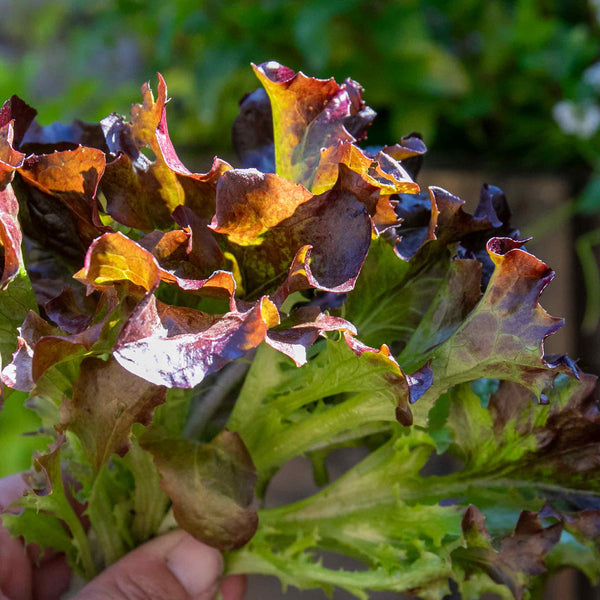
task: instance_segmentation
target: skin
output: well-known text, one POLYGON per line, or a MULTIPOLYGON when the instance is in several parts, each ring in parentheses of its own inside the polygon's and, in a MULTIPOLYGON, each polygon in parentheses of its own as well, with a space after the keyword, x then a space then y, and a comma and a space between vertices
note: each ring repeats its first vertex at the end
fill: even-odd
MULTIPOLYGON (((242 600, 245 590, 245 578, 241 576, 230 576, 222 579, 223 559, 218 551, 197 541, 183 531, 175 531, 155 539, 135 550, 110 567, 83 588, 72 600, 137 600, 144 597, 160 600, 211 600, 219 590, 224 600, 242 600)), ((70 587, 72 573, 63 555, 50 551, 43 551, 32 545, 25 547, 23 540, 11 537, 7 530, 0 526, 0 600, 58 600, 70 587)), ((16 474, 0 480, 0 511, 22 495, 26 487, 20 475, 16 474)))

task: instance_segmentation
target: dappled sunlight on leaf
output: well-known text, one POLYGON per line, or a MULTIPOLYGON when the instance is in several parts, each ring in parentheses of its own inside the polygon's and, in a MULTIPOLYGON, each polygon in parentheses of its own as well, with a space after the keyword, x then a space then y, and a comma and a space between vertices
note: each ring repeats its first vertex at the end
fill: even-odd
POLYGON ((242 169, 215 158, 207 174, 191 173, 178 158, 166 126, 167 87, 160 74, 155 98, 147 82, 128 119, 113 113, 99 123, 37 124, 34 110, 14 96, 0 108, 0 347, 3 388, 36 412, 48 449, 35 457, 27 480, 31 489, 2 516, 5 527, 28 542, 65 552, 72 568, 86 579, 166 529, 177 526, 226 553, 227 572, 277 575, 284 585, 333 591, 340 587, 365 600, 371 591, 389 591, 436 600, 457 592, 471 599, 489 592, 520 600, 563 565, 578 565, 589 577, 600 577, 599 482, 600 421, 593 377, 582 373, 568 356, 544 354, 544 340, 563 324, 540 307, 539 297, 554 275, 550 267, 524 249, 501 189, 484 184, 475 213, 466 213, 463 200, 434 185, 421 193, 415 180, 427 147, 417 133, 389 146, 361 149, 375 114, 365 103, 358 82, 311 78, 272 61, 253 67, 264 88, 243 97, 232 136, 242 169), (258 509, 272 478, 289 460, 303 456, 311 460, 317 492, 293 503, 258 509), (355 447, 362 458, 341 474, 329 470, 331 454, 355 447), (353 558, 362 568, 336 571, 318 557, 324 552, 353 558))

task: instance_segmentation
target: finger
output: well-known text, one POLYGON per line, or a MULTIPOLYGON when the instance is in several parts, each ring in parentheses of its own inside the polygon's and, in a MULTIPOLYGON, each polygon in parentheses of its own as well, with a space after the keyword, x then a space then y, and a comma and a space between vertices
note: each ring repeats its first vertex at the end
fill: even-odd
POLYGON ((0 479, 0 511, 4 510, 11 504, 22 496, 29 488, 25 482, 21 473, 16 474, 0 479))
MULTIPOLYGON (((31 566, 22 542, 18 539, 12 537, 6 529, 0 527, 0 598, 2 594, 13 600, 30 600, 32 592, 31 585, 31 566)), ((17 474, 0 480, 0 514, 11 504, 20 497, 27 488, 21 476, 17 474)))
MULTIPOLYGON (((23 473, 17 473, 0 480, 0 520, 1 518, 1 513, 7 510, 9 506, 23 496, 30 488, 23 477, 23 473)), ((55 552, 46 549, 42 551, 36 544, 29 544, 26 549, 31 563, 36 563, 50 558, 55 555, 55 552)))
POLYGON ((223 600, 242 600, 245 594, 247 583, 245 575, 231 575, 224 578, 221 584, 221 591, 223 600))
POLYGON ((217 593, 219 580, 223 569, 223 562, 220 552, 196 540, 184 531, 175 531, 159 537, 141 546, 108 568, 82 590, 73 600, 136 600, 148 598, 155 600, 210 600, 217 593))
POLYGON ((39 567, 33 569, 32 596, 34 600, 59 600, 65 592, 69 590, 72 576, 72 572, 66 561, 64 554, 59 554, 45 560, 39 567))

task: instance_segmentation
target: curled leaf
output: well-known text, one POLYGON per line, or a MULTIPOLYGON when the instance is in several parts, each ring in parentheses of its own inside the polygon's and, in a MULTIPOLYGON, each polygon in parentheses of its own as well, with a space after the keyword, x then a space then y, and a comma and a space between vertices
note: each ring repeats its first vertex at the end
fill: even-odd
POLYGON ((114 351, 115 359, 128 371, 159 386, 192 388, 204 379, 207 374, 218 370, 230 361, 242 356, 249 350, 259 345, 265 338, 267 330, 279 323, 279 315, 276 306, 264 296, 248 311, 233 311, 224 315, 208 315, 196 310, 161 305, 158 311, 153 296, 149 296, 129 318, 122 331, 114 351))
POLYGON ((240 245, 260 244, 262 235, 271 228, 291 217, 299 206, 311 200, 313 196, 307 189, 274 174, 264 174, 254 169, 239 170, 235 169, 224 174, 220 179, 217 191, 216 213, 211 225, 213 231, 226 234, 231 242, 240 245))
MULTIPOLYGON (((368 182, 380 187, 389 194, 399 192, 417 192, 418 187, 399 164, 389 155, 371 158, 353 143, 365 136, 366 128, 375 115, 362 101, 362 88, 355 82, 349 79, 339 86, 333 79, 322 80, 305 76, 302 72, 294 73, 291 69, 272 61, 253 68, 269 97, 272 111, 276 170, 277 174, 291 181, 301 184, 317 195, 330 190, 338 179, 339 165, 343 165, 356 172, 368 182)), ((262 107, 259 114, 264 114, 262 107)))
POLYGON ((493 549, 484 521, 483 514, 472 504, 464 514, 462 525, 468 548, 459 548, 452 553, 452 559, 464 567, 468 574, 481 570, 487 573, 491 579, 508 587, 516 600, 521 600, 530 577, 545 572, 544 561, 547 555, 560 539, 562 528, 560 523, 544 528, 537 514, 529 511, 522 512, 513 533, 502 539, 499 552, 493 549))
POLYGON ((129 283, 143 292, 148 292, 155 289, 160 279, 159 267, 151 253, 132 240, 118 232, 104 234, 91 244, 86 255, 84 266, 74 277, 83 283, 94 289, 102 289, 112 285, 129 283))
POLYGON ((35 312, 29 311, 19 329, 19 335, 17 339, 17 347, 10 362, 7 362, 2 371, 1 379, 4 384, 11 388, 23 391, 30 391, 34 386, 33 369, 33 363, 34 349, 39 340, 45 336, 58 334, 57 330, 49 324, 35 312))
POLYGON ((2 190, 9 184, 12 179, 14 171, 22 165, 26 155, 13 148, 14 137, 14 128, 12 122, 2 125, 0 119, 0 190, 2 190))
POLYGON ((254 534, 258 525, 257 511, 252 507, 253 491, 256 480, 256 473, 249 453, 238 435, 224 429, 208 444, 182 439, 164 439, 152 430, 141 439, 141 446, 151 454, 162 477, 161 487, 172 500, 174 515, 179 526, 198 539, 221 550, 230 550, 241 547, 249 541, 254 534))
MULTIPOLYGON (((288 272, 298 274, 299 269, 303 270, 309 283, 304 287, 315 287, 319 289, 342 292, 352 289, 368 250, 371 238, 371 221, 363 205, 350 193, 332 190, 299 205, 291 216, 268 229, 262 236, 262 243, 252 246, 232 247, 232 251, 237 257, 244 280, 244 287, 251 298, 262 292, 276 289, 288 272)), ((295 289, 301 281, 296 279, 295 289)))
POLYGON ((307 351, 323 332, 334 331, 344 331, 356 335, 356 330, 350 322, 338 317, 323 314, 319 307, 300 307, 292 311, 289 317, 282 322, 278 327, 269 330, 264 341, 270 346, 293 359, 297 367, 301 366, 307 362, 307 351))
POLYGON ((78 378, 74 386, 72 398, 66 400, 61 406, 61 430, 69 430, 77 435, 93 468, 98 472, 114 452, 124 456, 129 446, 131 429, 134 423, 148 425, 151 421, 154 408, 165 401, 165 388, 154 385, 133 375, 124 369, 112 358, 105 362, 95 358, 85 358, 81 364, 78 378))
POLYGON ((142 86, 143 103, 132 106, 130 124, 114 114, 101 121, 109 151, 116 157, 107 166, 102 182, 102 189, 107 199, 107 211, 117 222, 146 231, 159 227, 168 227, 172 222, 171 215, 176 208, 184 205, 190 208, 201 218, 210 219, 214 213, 216 185, 221 175, 232 167, 220 159, 215 159, 210 170, 205 174, 193 174, 182 164, 173 147, 168 132, 166 117, 167 89, 163 77, 158 75, 158 92, 156 102, 148 83, 142 86), (154 156, 152 161, 142 153, 142 148, 149 148, 154 156))
POLYGON ((105 157, 101 150, 80 146, 73 150, 68 150, 49 154, 33 155, 27 158, 19 171, 22 181, 16 188, 17 194, 27 206, 28 218, 26 233, 34 239, 72 260, 80 260, 91 242, 102 233, 112 230, 100 222, 96 197, 97 187, 105 168, 105 157))
POLYGON ((554 276, 553 271, 539 259, 520 248, 524 243, 508 238, 493 238, 487 243, 488 252, 496 267, 483 297, 458 330, 432 353, 433 359, 432 368, 437 375, 432 391, 433 396, 458 383, 484 377, 494 377, 518 382, 539 396, 545 388, 550 386, 559 371, 569 371, 566 367, 557 366, 544 361, 543 340, 562 326, 563 320, 549 316, 539 304, 539 296, 554 276))
POLYGON ((463 239, 476 232, 492 229, 497 221, 495 212, 481 210, 481 203, 473 216, 463 210, 464 201, 443 189, 438 187, 430 187, 427 192, 416 195, 401 195, 396 211, 403 222, 398 231, 401 237, 396 246, 397 254, 405 260, 410 260, 425 243, 436 239, 439 246, 444 246, 463 239))

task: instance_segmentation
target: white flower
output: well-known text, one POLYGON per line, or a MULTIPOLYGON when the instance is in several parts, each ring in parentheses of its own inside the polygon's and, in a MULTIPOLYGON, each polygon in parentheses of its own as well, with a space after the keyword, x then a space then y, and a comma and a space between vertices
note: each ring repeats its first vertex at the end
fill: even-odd
POLYGON ((553 109, 553 116, 555 120, 564 133, 577 136, 582 139, 589 139, 595 134, 600 126, 600 107, 591 102, 576 103, 569 100, 563 100, 555 105, 553 109))
POLYGON ((583 81, 593 87, 595 91, 600 92, 600 62, 596 62, 596 63, 592 65, 584 72, 583 77, 583 81))
POLYGON ((593 10, 595 10, 596 14, 596 19, 599 23, 600 21, 600 0, 590 0, 590 3, 593 10))

